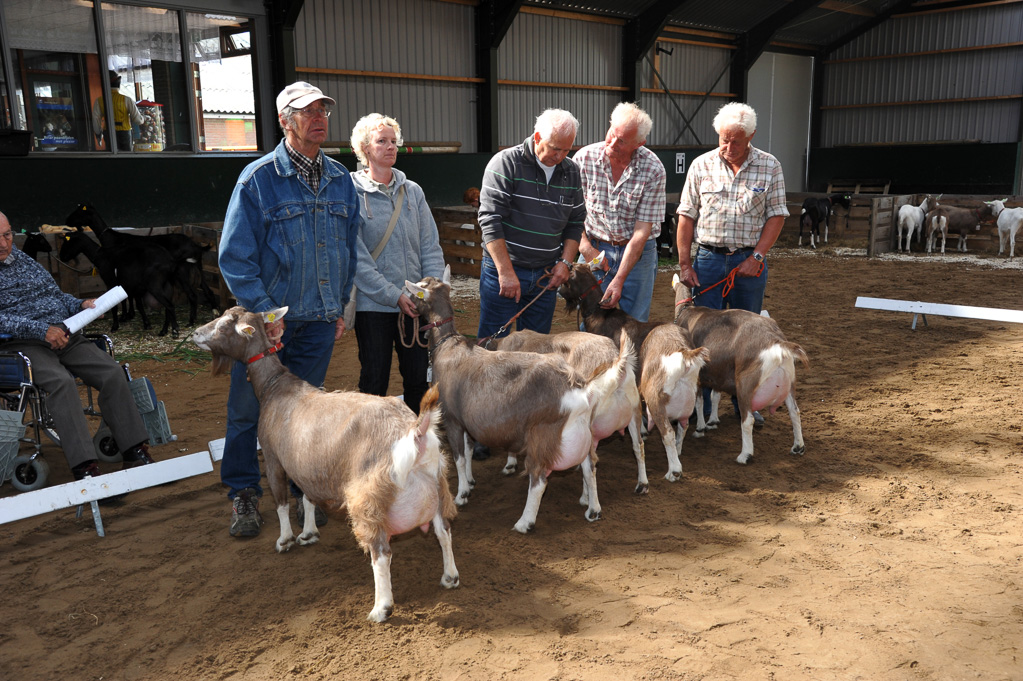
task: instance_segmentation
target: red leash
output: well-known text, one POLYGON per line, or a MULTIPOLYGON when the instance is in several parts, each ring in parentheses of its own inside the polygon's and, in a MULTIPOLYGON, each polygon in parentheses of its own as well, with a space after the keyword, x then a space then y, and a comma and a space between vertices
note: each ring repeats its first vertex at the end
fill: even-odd
MULTIPOLYGON (((488 349, 491 340, 500 335, 511 325, 534 303, 543 295, 550 290, 550 286, 548 285, 528 303, 494 333, 490 336, 477 340, 477 345, 488 349)), ((538 280, 538 282, 551 276, 550 270, 545 270, 545 274, 538 280)))
MULTIPOLYGON (((721 294, 723 299, 729 294, 734 287, 734 281, 739 267, 737 266, 731 270, 727 276, 721 280, 697 293, 695 293, 689 298, 676 303, 676 307, 693 301, 696 296, 704 294, 723 284, 724 284, 721 294)), ((756 277, 761 276, 763 269, 763 263, 757 262, 757 268, 756 277)))

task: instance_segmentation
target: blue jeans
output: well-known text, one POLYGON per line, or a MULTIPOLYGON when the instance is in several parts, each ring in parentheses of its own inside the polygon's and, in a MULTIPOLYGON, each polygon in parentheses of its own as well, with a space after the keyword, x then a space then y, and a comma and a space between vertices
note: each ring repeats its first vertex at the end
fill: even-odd
MULTIPOLYGON (((256 449, 257 432, 260 408, 252 386, 248 383, 245 363, 237 360, 232 367, 227 412, 227 425, 225 446, 221 467, 221 480, 229 489, 228 495, 232 500, 241 489, 254 488, 258 495, 262 495, 260 467, 256 449)), ((278 355, 283 364, 295 375, 317 387, 323 386, 334 344, 335 322, 299 321, 287 324, 281 340, 284 346, 278 355)))
MULTIPOLYGON (((735 277, 734 287, 726 298, 721 296, 725 284, 721 284, 706 292, 695 296, 694 304, 715 309, 744 309, 759 314, 762 310, 764 294, 768 279, 768 268, 765 262, 760 277, 735 277)), ((700 283, 701 291, 725 278, 731 271, 752 255, 754 248, 743 248, 730 255, 717 253, 700 247, 693 266, 700 283)))
MULTIPOLYGON (((656 239, 647 239, 641 257, 630 272, 623 286, 619 307, 634 319, 643 322, 648 321, 658 262, 656 239)), ((605 257, 610 263, 610 267, 603 280, 601 289, 605 291, 618 271, 626 246, 617 246, 605 241, 595 240, 591 242, 598 251, 604 251, 605 257)))
MULTIPOLYGON (((500 296, 500 285, 497 270, 492 259, 485 256, 482 261, 479 289, 480 293, 480 320, 477 336, 480 340, 494 334, 543 290, 549 280, 539 281, 545 273, 543 268, 532 269, 515 266, 514 269, 520 283, 520 299, 517 304, 513 299, 500 296)), ((549 333, 557 301, 557 290, 549 290, 533 303, 517 320, 516 330, 531 330, 541 333, 549 333)), ((506 329, 502 336, 507 335, 511 329, 506 329)))
MULTIPOLYGON (((726 297, 722 297, 723 283, 695 297, 694 304, 715 309, 743 309, 759 314, 762 309, 764 292, 766 288, 768 276, 768 268, 765 262, 760 277, 734 277, 734 287, 726 297)), ((701 284, 701 290, 713 285, 725 278, 729 272, 752 255, 754 248, 743 248, 730 255, 717 253, 700 247, 694 265, 694 269, 701 284)), ((710 416, 710 388, 703 388, 704 412, 705 418, 710 416)), ((733 395, 732 401, 738 415, 737 401, 733 395)))

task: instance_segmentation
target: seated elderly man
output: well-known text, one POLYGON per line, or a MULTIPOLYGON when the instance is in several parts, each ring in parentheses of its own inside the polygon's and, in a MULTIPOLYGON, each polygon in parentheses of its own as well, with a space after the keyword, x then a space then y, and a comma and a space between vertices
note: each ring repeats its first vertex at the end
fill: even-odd
POLYGON ((94 300, 80 300, 60 290, 49 272, 33 259, 14 247, 12 228, 6 216, 0 212, 0 333, 12 339, 0 344, 0 351, 21 351, 31 360, 35 385, 46 391, 46 403, 67 460, 76 479, 98 476, 100 471, 76 385, 68 370, 72 370, 88 384, 99 390, 99 407, 123 455, 125 470, 154 462, 148 452, 148 434, 134 401, 123 371, 116 361, 80 333, 69 334, 62 321, 85 308, 94 307, 94 300))

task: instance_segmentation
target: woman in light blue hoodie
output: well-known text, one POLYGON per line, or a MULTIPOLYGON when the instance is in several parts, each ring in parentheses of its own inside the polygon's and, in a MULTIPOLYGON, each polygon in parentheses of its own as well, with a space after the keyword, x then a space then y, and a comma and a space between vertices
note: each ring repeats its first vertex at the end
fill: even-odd
POLYGON ((393 349, 397 354, 406 404, 418 414, 421 399, 429 387, 427 376, 429 361, 425 333, 415 334, 416 309, 410 298, 403 292, 405 280, 418 281, 426 276, 441 277, 445 266, 437 228, 421 187, 394 168, 398 147, 403 143, 399 124, 394 119, 374 113, 359 119, 350 135, 353 151, 366 168, 352 174, 360 205, 360 224, 357 243, 358 255, 355 283, 357 288, 355 329, 361 367, 359 391, 380 396, 387 395, 393 349), (372 254, 383 240, 400 198, 401 208, 395 227, 375 261, 372 254))

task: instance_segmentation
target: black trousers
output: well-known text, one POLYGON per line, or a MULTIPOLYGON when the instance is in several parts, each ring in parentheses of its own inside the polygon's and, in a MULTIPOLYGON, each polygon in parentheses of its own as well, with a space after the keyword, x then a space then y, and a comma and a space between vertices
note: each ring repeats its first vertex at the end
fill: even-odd
MULTIPOLYGON (((429 364, 429 354, 427 348, 414 344, 412 348, 405 348, 400 341, 398 329, 398 317, 402 318, 406 341, 413 339, 413 319, 400 313, 372 312, 359 311, 356 315, 355 331, 361 368, 358 390, 365 393, 382 396, 387 396, 392 360, 392 351, 397 354, 399 371, 403 380, 403 395, 405 403, 418 415, 421 399, 428 389, 427 372, 429 364)), ((426 344, 426 333, 419 333, 421 342, 426 344)))

